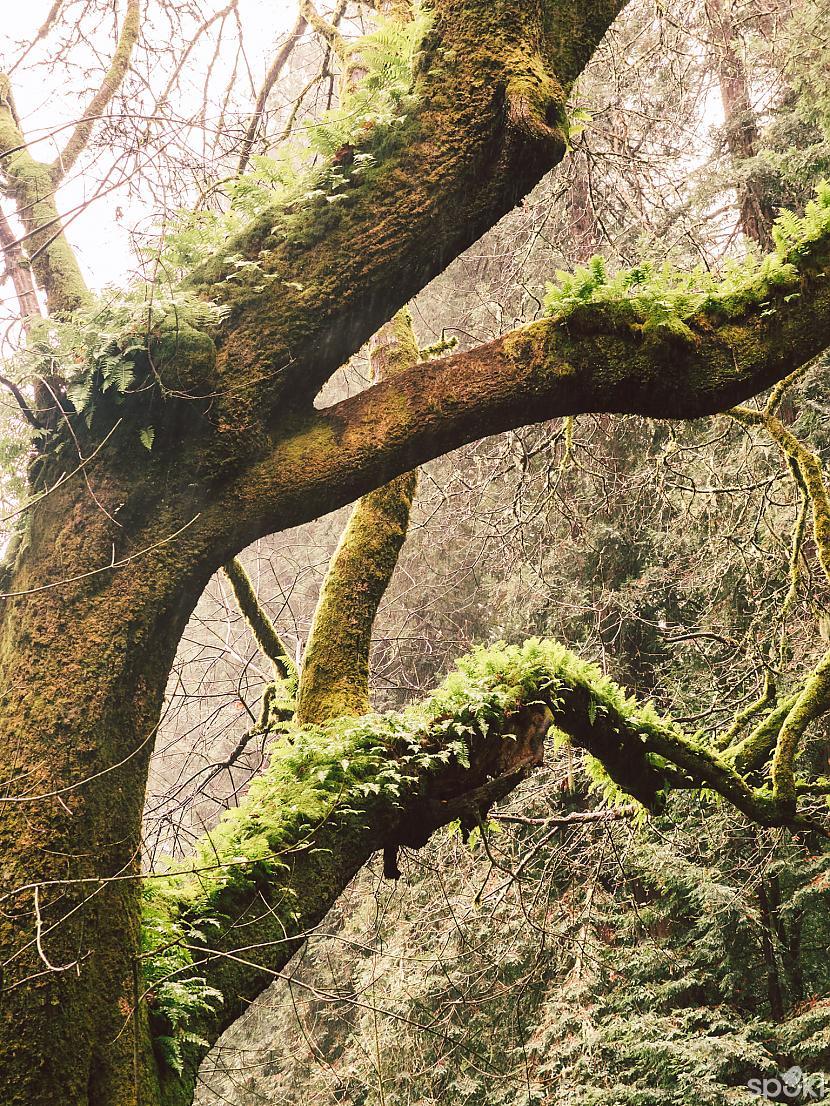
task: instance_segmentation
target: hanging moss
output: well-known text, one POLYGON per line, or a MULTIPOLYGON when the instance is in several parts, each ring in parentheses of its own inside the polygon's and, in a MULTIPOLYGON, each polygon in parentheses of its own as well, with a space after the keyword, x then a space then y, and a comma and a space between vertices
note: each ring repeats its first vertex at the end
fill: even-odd
MULTIPOLYGON (((819 457, 805 446, 772 412, 780 393, 774 393, 765 410, 756 410, 744 407, 733 408, 730 414, 746 426, 762 426, 778 445, 797 475, 800 486, 812 508, 813 530, 819 561, 826 577, 830 582, 830 499, 824 478, 823 467, 819 457)), ((804 682, 783 719, 775 741, 772 765, 772 777, 775 800, 791 811, 795 811, 797 794, 795 763, 801 738, 811 722, 825 712, 830 704, 830 652, 828 652, 804 682)), ((795 583, 803 522, 797 522, 791 561, 791 591, 795 583)), ((753 744, 748 747, 747 754, 752 755, 762 747, 762 737, 756 731, 753 744)), ((830 186, 821 193, 830 210, 830 186)))

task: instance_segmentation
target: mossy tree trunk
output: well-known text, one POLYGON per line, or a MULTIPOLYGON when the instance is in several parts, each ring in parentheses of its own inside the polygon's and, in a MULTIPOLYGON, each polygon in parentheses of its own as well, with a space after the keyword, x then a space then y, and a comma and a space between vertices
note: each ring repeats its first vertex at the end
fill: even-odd
MULTIPOLYGON (((172 565, 140 559, 120 570, 102 572, 73 583, 62 582, 109 562, 121 536, 103 512, 92 509, 84 486, 55 491, 33 517, 26 548, 8 590, 31 593, 5 601, 0 636, 2 803, 0 810, 0 859, 3 893, 0 940, 5 962, 0 1020, 0 1082, 4 1102, 23 1105, 52 1100, 73 1105, 154 1102, 147 1078, 152 1078, 143 1013, 131 1018, 136 989, 141 820, 147 768, 167 676, 184 626, 200 586, 194 576, 185 581, 172 565), (136 1088, 136 1067, 145 1086, 141 1097, 136 1088)), ((95 481, 97 496, 112 504, 120 484, 108 473, 109 483, 95 481)))
MULTIPOLYGON (((239 251, 266 257, 271 280, 265 293, 225 281, 224 263, 207 264, 192 283, 214 297, 230 289, 231 322, 214 343, 181 331, 155 352, 161 383, 179 396, 153 400, 154 408, 109 413, 104 403, 81 447, 87 459, 79 471, 32 507, 6 573, 0 634, 2 786, 0 960, 5 965, 0 1042, 0 1096, 9 1106, 54 1100, 73 1106, 149 1106, 159 1097, 142 1014, 134 1015, 140 826, 147 766, 167 677, 183 627, 211 573, 258 536, 282 528, 290 512, 263 480, 259 465, 273 470, 323 381, 419 288, 514 204, 563 153, 564 96, 620 6, 616 0, 571 9, 557 4, 439 0, 420 87, 422 105, 407 141, 334 218, 312 204, 278 240, 267 226, 250 228, 239 251), (138 445, 137 430, 150 422, 157 431, 152 455, 138 445)), ((37 260, 34 272, 54 311, 71 310, 87 296, 80 272, 61 232, 52 192, 62 169, 39 164, 27 155, 7 81, 0 88, 0 146, 37 260)), ((59 426, 38 462, 36 493, 78 467, 65 459, 69 435, 59 426)), ((138 4, 131 4, 109 84, 116 88, 135 39, 138 4)), ((323 498, 336 506, 384 479, 380 471, 354 492, 337 481, 323 498)), ((309 518, 326 509, 317 495, 308 499, 309 518)), ((68 148, 74 159, 87 137, 79 133, 68 148)), ((314 432, 299 448, 315 453, 314 432)))
MULTIPOLYGON (((339 507, 466 441, 538 419, 594 409, 694 418, 754 394, 830 344, 827 254, 811 251, 799 275, 799 297, 775 291, 741 315, 692 319, 688 337, 649 333, 627 309, 589 308, 560 325, 548 320, 483 348, 404 371, 353 399, 318 412, 311 401, 325 380, 435 274, 519 200, 564 153, 565 95, 621 5, 614 0, 578 4, 549 0, 438 0, 418 82, 419 104, 405 141, 340 206, 311 201, 301 211, 271 213, 192 277, 190 286, 228 301, 229 321, 211 337, 182 328, 153 340, 154 387, 140 389, 118 408, 102 397, 89 433, 80 420, 54 428, 37 460, 33 501, 5 572, 0 627, 0 850, 2 855, 0 1097, 9 1106, 55 1101, 70 1106, 153 1106, 190 1101, 193 1080, 158 1082, 142 1003, 137 950, 140 828, 146 773, 168 674, 184 625, 210 576, 251 542, 339 507), (227 280, 227 253, 253 260, 267 273, 227 280), (157 432, 151 453, 140 444, 139 429, 152 424, 157 432)), ((327 856, 296 858, 293 873, 303 905, 300 930, 319 919, 373 848, 413 840, 473 804, 478 810, 509 789, 536 762, 548 715, 518 713, 501 724, 522 730, 515 747, 493 726, 468 770, 456 763, 418 783, 403 810, 368 804, 362 828, 330 830, 327 856)), ((661 782, 640 753, 640 729, 595 722, 589 688, 567 684, 559 719, 637 794, 653 795, 661 782)), ((290 953, 290 942, 264 965, 245 967, 227 955, 210 969, 228 1001, 212 1035, 237 1014, 290 953)), ((38 279, 59 310, 81 300, 86 292, 58 234, 38 279)), ((706 761, 699 777, 752 815, 767 809, 723 765, 706 761)), ((0 153, 21 145, 7 86, 0 87, 0 153)), ((676 754, 690 772, 700 758, 657 733, 653 755, 676 754)), ((381 513, 403 536, 404 517, 378 493, 381 513)), ((23 160, 16 164, 25 190, 42 170, 23 160)), ((357 710, 364 686, 361 678, 338 702, 357 710)), ((327 635, 321 627, 309 656, 309 681, 327 635)), ((386 562, 372 586, 377 596, 394 561, 386 562)), ((36 219, 53 220, 37 191, 36 219)))
MULTIPOLYGON (((299 685, 296 719, 300 724, 319 723, 342 715, 367 713, 369 709, 369 667, 371 636, 377 610, 390 581, 407 533, 411 508, 417 485, 417 471, 410 471, 362 497, 353 510, 324 580, 304 658, 299 685)), ((374 380, 390 379, 416 366, 420 359, 409 310, 404 308, 373 338, 371 360, 374 380)))

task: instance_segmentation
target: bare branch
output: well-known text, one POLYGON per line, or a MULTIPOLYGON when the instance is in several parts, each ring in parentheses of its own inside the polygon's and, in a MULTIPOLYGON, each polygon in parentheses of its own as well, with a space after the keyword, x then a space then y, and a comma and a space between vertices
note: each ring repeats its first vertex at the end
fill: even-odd
POLYGON ((243 173, 249 161, 251 153, 264 113, 268 97, 273 87, 287 63, 306 26, 306 19, 304 15, 300 15, 271 64, 257 98, 257 102, 246 133, 237 167, 237 174, 243 173))
POLYGON ((121 31, 110 66, 99 88, 90 101, 68 142, 51 167, 52 181, 57 184, 71 170, 86 147, 96 121, 100 117, 119 89, 128 70, 133 50, 138 39, 140 28, 140 0, 127 0, 127 9, 121 31))

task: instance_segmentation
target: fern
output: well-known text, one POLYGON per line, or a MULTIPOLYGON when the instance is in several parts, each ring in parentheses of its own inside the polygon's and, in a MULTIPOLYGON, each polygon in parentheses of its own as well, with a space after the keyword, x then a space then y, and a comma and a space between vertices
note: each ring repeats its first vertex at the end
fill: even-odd
POLYGON ((343 88, 339 105, 312 124, 304 123, 297 134, 281 143, 273 155, 252 157, 249 172, 238 178, 222 182, 217 190, 221 211, 181 211, 160 230, 157 243, 143 250, 147 257, 162 260, 165 270, 181 277, 211 253, 219 252, 254 219, 270 211, 285 210, 302 201, 339 202, 347 185, 367 172, 380 157, 385 145, 408 117, 415 102, 413 88, 416 64, 421 44, 432 23, 432 13, 416 3, 412 21, 403 22, 381 14, 376 16, 376 28, 350 45, 347 64, 361 70, 361 80, 353 87, 343 88), (357 150, 347 170, 331 163, 335 154, 347 145, 357 150))
POLYGON ((750 308, 763 305, 773 291, 795 287, 798 281, 799 263, 830 236, 830 183, 823 181, 817 186, 815 198, 809 202, 803 215, 783 210, 772 228, 775 251, 761 258, 751 255, 741 262, 728 262, 719 276, 699 267, 685 273, 666 263, 658 268, 646 262, 608 277, 604 258, 597 256, 572 273, 556 272, 556 283, 547 283, 544 302, 548 315, 564 320, 582 306, 593 304, 626 304, 645 331, 659 329, 687 337, 691 334, 687 320, 704 311, 728 318, 738 317, 750 308))
POLYGON ((370 90, 386 92, 400 99, 409 92, 421 44, 431 26, 433 15, 420 5, 416 5, 411 21, 401 21, 388 16, 379 15, 375 29, 357 41, 351 49, 350 55, 359 58, 360 66, 366 71, 361 85, 370 90))
POLYGON ((144 977, 148 987, 148 1002, 154 1034, 154 1046, 161 1061, 180 1076, 183 1071, 186 1046, 207 1047, 207 1042, 193 1029, 202 1015, 212 1014, 223 1001, 221 992, 207 984, 204 977, 192 973, 193 959, 190 947, 195 941, 204 940, 204 929, 218 925, 212 918, 201 918, 199 929, 184 923, 171 914, 169 897, 155 886, 145 888, 141 941, 144 977))
POLYGON ((61 377, 67 384, 67 394, 77 411, 91 421, 97 397, 109 392, 118 398, 125 397, 135 383, 136 362, 165 323, 206 331, 219 325, 226 315, 226 309, 198 298, 191 292, 176 288, 137 285, 125 290, 109 288, 89 304, 66 319, 39 319, 31 329, 25 349, 17 356, 15 367, 17 374, 24 382, 45 375, 61 377))

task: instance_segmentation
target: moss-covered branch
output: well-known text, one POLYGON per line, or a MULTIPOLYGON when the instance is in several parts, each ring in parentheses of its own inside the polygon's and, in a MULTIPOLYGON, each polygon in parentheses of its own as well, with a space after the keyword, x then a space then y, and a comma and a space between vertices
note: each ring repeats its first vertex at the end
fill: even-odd
MULTIPOLYGON (((432 696, 400 713, 335 719, 316 726, 298 727, 272 748, 271 762, 241 807, 227 813, 199 850, 193 869, 148 883, 146 975, 154 990, 171 978, 213 988, 222 1001, 205 1006, 197 1027, 205 1042, 212 1042, 289 960, 309 929, 318 924, 357 869, 379 848, 390 845, 423 846, 435 829, 457 819, 472 827, 541 761, 544 735, 551 726, 596 758, 615 786, 653 807, 675 779, 717 791, 753 819, 766 825, 785 824, 792 819, 766 791, 753 789, 719 755, 683 736, 678 727, 630 698, 599 671, 554 642, 532 640, 521 646, 484 647, 467 656, 432 696)), ((183 1047, 191 1080, 206 1045, 183 1047)), ((171 1075, 170 1103, 179 1081, 171 1075)), ((163 1011, 156 1011, 157 1026, 163 1031, 163 1011)))
MULTIPOLYGON (((777 398, 774 394, 764 411, 739 406, 730 412, 735 419, 748 426, 761 426, 777 444, 792 467, 812 509, 813 533, 820 563, 826 577, 830 581, 830 501, 820 458, 810 450, 772 412, 777 398)), ((830 708, 830 652, 827 652, 791 700, 789 709, 783 717, 775 737, 772 776, 775 797, 779 802, 786 803, 794 810, 796 801, 795 761, 801 738, 810 724, 830 708)), ((762 746, 757 731, 751 748, 762 746)), ((798 556, 798 545, 796 541, 794 557, 798 556)))
MULTIPOLYGON (((724 297, 708 289, 696 311, 681 318, 682 326, 653 322, 637 298, 626 296, 571 307, 565 315, 540 320, 483 346, 422 365, 325 410, 294 416, 246 477, 246 487, 263 512, 274 511, 272 528, 297 524, 357 498, 367 490, 452 449, 483 436, 544 419, 600 411, 689 420, 723 410, 781 380, 830 345, 830 233, 801 241, 782 260, 785 275, 769 284, 762 278, 724 297)), ((830 190, 822 192, 823 215, 830 217, 830 190)))
POLYGON ((45 294, 50 313, 72 312, 88 299, 88 291, 73 251, 66 239, 56 203, 55 190, 76 163, 86 147, 95 124, 122 84, 140 31, 140 0, 127 0, 127 8, 116 47, 108 70, 56 161, 50 165, 33 158, 19 124, 8 77, 0 73, 0 168, 26 233, 25 248, 38 284, 45 294))
POLYGON ((244 567, 236 557, 223 565, 223 571, 231 586, 238 606, 249 626, 259 647, 264 655, 271 663, 276 680, 296 680, 297 676, 295 664, 267 613, 259 602, 253 585, 244 567))
POLYGON ((369 168, 344 167, 336 204, 328 200, 323 186, 306 199, 266 212, 192 275, 191 285, 230 304, 233 313, 220 339, 218 377, 233 382, 233 391, 222 404, 245 405, 259 416, 284 410, 284 397, 311 399, 323 382, 450 261, 516 204, 565 153, 565 96, 622 5, 616 0, 569 6, 544 0, 519 5, 512 0, 437 0, 431 5, 432 27, 423 46, 405 123, 373 129, 360 139, 360 153, 370 156, 369 168))
POLYGON ((140 0, 129 0, 120 33, 109 67, 99 87, 90 100, 68 141, 51 168, 53 182, 57 184, 70 172, 86 147, 95 124, 118 91, 129 68, 131 57, 139 36, 140 26, 140 0))
MULTIPOLYGON (((346 714, 363 714, 369 710, 369 658, 372 628, 378 608, 389 584, 406 537, 411 506, 417 485, 417 471, 402 475, 358 500, 325 576, 303 662, 298 696, 297 721, 302 724, 317 723, 346 714)), ((420 357, 408 309, 404 309, 372 340, 371 361, 375 380, 389 379, 415 367, 420 357)))
POLYGON ((55 184, 50 166, 34 159, 30 152, 18 123, 9 78, 0 73, 0 166, 19 217, 26 231, 25 248, 38 284, 45 294, 50 313, 69 312, 83 304, 88 296, 86 285, 74 254, 65 236, 55 201, 55 184))
POLYGON ((314 31, 325 41, 344 67, 347 65, 348 48, 345 40, 335 24, 329 22, 321 16, 312 0, 300 0, 299 8, 301 16, 314 31))

